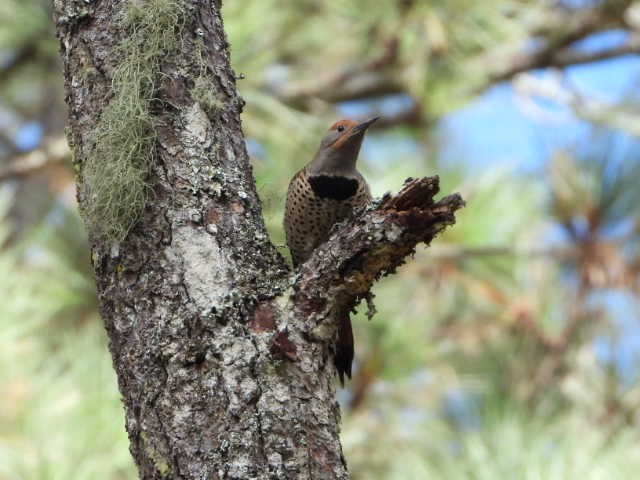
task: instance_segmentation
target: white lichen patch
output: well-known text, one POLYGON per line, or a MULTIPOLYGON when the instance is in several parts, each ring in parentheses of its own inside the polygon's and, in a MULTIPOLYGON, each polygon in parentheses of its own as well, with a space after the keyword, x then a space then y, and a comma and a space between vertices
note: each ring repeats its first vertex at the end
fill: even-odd
POLYGON ((388 240, 392 242, 395 242, 400 239, 401 236, 403 232, 401 228, 398 225, 392 224, 390 228, 388 230, 386 235, 388 240))
POLYGON ((235 154, 233 150, 230 146, 225 147, 226 159, 228 163, 229 164, 234 164, 236 158, 235 154))
POLYGON ((190 405, 184 404, 174 409, 173 416, 173 421, 174 425, 178 428, 183 425, 187 425, 192 420, 193 412, 190 405))
POLYGON ((260 391, 258 384, 253 378, 248 377, 241 380, 240 386, 240 390, 243 396, 243 400, 247 402, 251 401, 259 395, 260 391))
POLYGON ((330 420, 332 415, 333 415, 331 402, 314 402, 309 402, 310 409, 315 418, 322 424, 330 424, 330 420))
POLYGON ((266 399, 270 397, 281 403, 285 403, 289 401, 291 395, 289 390, 286 386, 281 383, 276 384, 272 385, 272 390, 269 397, 264 396, 266 399))
POLYGON ((256 478, 248 473, 256 469, 253 461, 249 454, 240 454, 233 460, 228 463, 228 476, 225 478, 243 478, 241 479, 250 478, 256 478))
POLYGON ((215 237, 208 234, 204 229, 188 225, 183 225, 175 229, 171 246, 167 250, 168 261, 182 265, 184 283, 190 297, 199 310, 205 314, 211 311, 212 307, 219 305, 226 294, 230 280, 230 267, 226 258, 223 254, 215 237))
POLYGON ((269 452, 267 456, 267 458, 269 465, 278 467, 282 465, 283 463, 282 455, 276 452, 269 452))
POLYGON ((231 344, 227 344, 223 354, 223 364, 226 366, 234 366, 247 365, 255 359, 255 350, 248 339, 236 338, 234 332, 228 332, 233 341, 231 344))
POLYGON ((186 125, 182 130, 183 134, 181 139, 186 148, 187 157, 200 158, 204 150, 211 146, 211 140, 207 135, 210 125, 209 120, 205 113, 198 103, 196 103, 185 109, 183 116, 186 125))
POLYGON ((316 367, 314 363, 312 358, 311 358, 307 355, 303 355, 299 360, 298 364, 301 371, 308 374, 312 373, 314 371, 316 367))
POLYGON ((323 341, 327 341, 333 337, 336 329, 335 326, 330 325, 329 322, 325 322, 323 321, 313 328, 311 332, 311 338, 318 339, 323 341))

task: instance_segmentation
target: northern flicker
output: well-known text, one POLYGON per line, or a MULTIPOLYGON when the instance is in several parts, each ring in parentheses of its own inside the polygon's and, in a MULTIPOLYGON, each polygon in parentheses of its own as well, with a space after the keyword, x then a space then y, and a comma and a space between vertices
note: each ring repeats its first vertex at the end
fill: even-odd
MULTIPOLYGON (((350 216, 355 209, 367 205, 371 199, 369 188, 364 178, 356 169, 356 162, 366 130, 379 118, 376 117, 361 123, 350 120, 341 120, 333 124, 325 135, 315 156, 305 167, 295 174, 289 185, 286 200, 284 222, 287 244, 291 252, 294 267, 304 263, 310 256, 314 249, 327 240, 332 226, 350 216)), ((339 326, 334 355, 334 362, 342 384, 345 374, 351 379, 351 367, 354 353, 352 329, 348 311, 338 313, 339 326)))

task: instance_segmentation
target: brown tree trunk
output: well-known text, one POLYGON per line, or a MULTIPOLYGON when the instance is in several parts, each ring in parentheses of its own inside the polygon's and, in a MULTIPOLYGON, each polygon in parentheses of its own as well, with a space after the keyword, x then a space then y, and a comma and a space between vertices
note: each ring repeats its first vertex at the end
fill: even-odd
POLYGON ((339 229, 295 275, 268 239, 243 138, 239 116, 244 102, 237 94, 217 0, 167 0, 55 0, 55 18, 65 73, 70 126, 69 138, 78 175, 78 199, 88 229, 102 312, 123 400, 132 453, 142 479, 345 479, 348 475, 339 440, 340 413, 335 397, 331 346, 336 330, 333 312, 355 305, 369 290, 376 277, 395 268, 419 241, 428 241, 454 220, 453 213, 463 202, 455 195, 433 203, 438 178, 410 181, 399 195, 385 198, 339 229), (166 45, 150 71, 153 94, 148 104, 152 142, 132 146, 126 157, 152 155, 147 178, 151 190, 143 210, 123 239, 104 236, 111 227, 89 217, 96 193, 88 183, 88 158, 98 150, 103 167, 116 159, 109 151, 95 147, 105 127, 106 109, 116 101, 119 87, 114 82, 126 43, 155 4, 179 8, 174 32, 180 40, 178 50, 166 45), (140 7, 123 21, 125 8, 140 7))

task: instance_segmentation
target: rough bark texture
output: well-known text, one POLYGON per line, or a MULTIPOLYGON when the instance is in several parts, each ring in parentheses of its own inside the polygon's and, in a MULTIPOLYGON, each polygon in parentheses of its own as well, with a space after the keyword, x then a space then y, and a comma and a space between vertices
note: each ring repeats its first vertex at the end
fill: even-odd
MULTIPOLYGON (((185 1, 186 11, 180 55, 166 55, 161 64, 161 77, 153 107, 157 158, 150 175, 153 195, 137 223, 122 243, 109 244, 94 231, 88 231, 102 311, 124 404, 132 453, 142 479, 345 479, 348 475, 339 440, 339 410, 334 393, 335 378, 330 349, 336 329, 332 311, 357 304, 378 276, 395 268, 418 242, 427 242, 454 220, 453 213, 463 202, 455 195, 434 204, 438 178, 410 181, 398 196, 385 198, 354 219, 336 227, 333 237, 298 272, 293 274, 268 239, 239 121, 243 103, 236 90, 217 0, 185 1), (220 105, 213 111, 192 97, 189 88, 202 72, 195 46, 198 38, 204 39, 204 59, 220 105)), ((55 0, 55 17, 64 65, 70 126, 69 138, 77 168, 80 206, 87 202, 82 168, 93 131, 110 99, 113 72, 119 61, 115 48, 124 35, 115 21, 125 2, 114 0, 86 1, 55 0)))

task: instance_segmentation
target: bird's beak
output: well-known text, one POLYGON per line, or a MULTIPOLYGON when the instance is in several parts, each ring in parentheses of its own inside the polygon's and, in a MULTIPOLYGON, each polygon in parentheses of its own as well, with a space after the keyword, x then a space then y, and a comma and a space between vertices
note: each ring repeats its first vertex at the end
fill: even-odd
POLYGON ((364 133, 371 125, 377 121, 380 117, 374 117, 370 119, 358 124, 354 127, 353 128, 351 133, 354 135, 360 133, 364 133))

